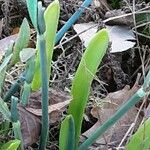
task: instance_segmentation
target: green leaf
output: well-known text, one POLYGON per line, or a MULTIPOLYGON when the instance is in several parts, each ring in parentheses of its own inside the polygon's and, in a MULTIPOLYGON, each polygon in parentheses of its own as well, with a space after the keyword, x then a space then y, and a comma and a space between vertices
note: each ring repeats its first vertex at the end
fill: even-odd
POLYGON ((1 146, 0 150, 17 150, 20 144, 20 140, 14 139, 16 140, 12 140, 2 145, 2 148, 1 146))
POLYGON ((19 121, 15 122, 12 122, 13 129, 14 135, 15 138, 20 140, 21 142, 21 147, 20 145, 21 149, 21 150, 25 149, 23 147, 23 142, 21 130, 21 125, 19 121))
POLYGON ((81 130, 81 126, 83 118, 84 111, 86 106, 87 102, 89 96, 90 88, 92 81, 93 80, 96 73, 98 67, 108 47, 108 40, 109 42, 108 35, 106 29, 103 29, 97 33, 96 34, 92 39, 89 44, 82 58, 78 68, 76 72, 72 87, 71 92, 73 99, 70 104, 68 113, 72 115, 74 119, 75 123, 75 131, 76 147, 78 142, 81 130))
POLYGON ((75 146, 74 148, 75 144, 75 130, 74 121, 72 115, 68 115, 64 120, 61 125, 59 140, 59 150, 74 150, 75 146))
POLYGON ((30 29, 27 19, 25 18, 22 23, 19 33, 19 36, 16 42, 15 43, 13 53, 13 55, 10 66, 9 67, 13 66, 14 64, 18 62, 20 58, 19 59, 19 54, 22 49, 27 47, 30 39, 30 29))
POLYGON ((12 54, 10 54, 10 55, 6 57, 0 67, 0 74, 2 72, 5 67, 6 67, 10 60, 12 56, 12 54))
POLYGON ((3 62, 0 67, 1 68, 0 75, 0 96, 2 93, 2 91, 5 79, 6 71, 8 67, 8 64, 12 56, 11 52, 12 53, 14 43, 13 42, 11 43, 10 44, 6 50, 5 57, 3 62))
POLYGON ((4 118, 5 119, 9 121, 10 121, 11 115, 11 114, 6 103, 1 99, 0 100, 0 111, 2 114, 4 118))
POLYGON ((45 24, 44 17, 45 7, 42 6, 42 2, 40 0, 38 3, 38 23, 37 21, 38 27, 38 33, 39 35, 43 35, 45 31, 45 24))
POLYGON ((38 5, 38 0, 26 0, 27 4, 27 6, 30 18, 31 18, 32 24, 33 24, 35 29, 37 30, 37 19, 38 5))
POLYGON ((26 81, 24 84, 23 91, 21 95, 21 102, 24 107, 28 104, 30 94, 31 88, 31 84, 28 84, 26 81))
MULTIPOLYGON (((57 27, 58 23, 59 16, 60 10, 60 8, 58 0, 56 0, 49 5, 44 13, 45 24, 46 26, 46 30, 44 34, 44 35, 46 42, 47 61, 48 62, 47 66, 48 70, 48 77, 50 76, 51 68, 51 63, 53 52, 55 40, 57 27)), ((38 52, 36 62, 35 73, 34 78, 32 84, 32 89, 35 90, 39 89, 41 86, 41 79, 40 66, 39 49, 39 42, 37 42, 37 46, 38 52)))
POLYGON ((5 75, 8 64, 10 61, 12 57, 12 54, 10 54, 10 55, 6 57, 0 66, 0 95, 2 94, 3 84, 4 86, 5 75))
POLYGON ((143 125, 141 125, 137 131, 131 138, 129 143, 127 144, 126 149, 127 150, 149 150, 150 148, 150 118, 146 120, 143 125))

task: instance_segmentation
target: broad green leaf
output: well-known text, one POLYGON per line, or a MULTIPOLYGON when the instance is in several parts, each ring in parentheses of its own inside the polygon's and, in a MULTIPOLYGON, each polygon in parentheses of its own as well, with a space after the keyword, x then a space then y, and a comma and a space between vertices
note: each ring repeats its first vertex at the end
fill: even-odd
POLYGON ((81 126, 83 118, 84 111, 88 100, 90 89, 92 81, 93 80, 96 73, 98 67, 108 47, 108 40, 109 42, 108 35, 106 29, 103 29, 97 33, 96 34, 92 39, 89 44, 82 58, 78 68, 75 75, 71 91, 72 97, 73 99, 70 104, 68 113, 72 115, 74 119, 75 123, 75 131, 76 147, 78 142, 81 130, 81 126))
MULTIPOLYGON (((56 0, 49 5, 44 13, 45 24, 46 26, 46 30, 44 34, 46 42, 47 61, 48 62, 47 66, 48 70, 48 77, 50 76, 51 66, 51 60, 52 58, 54 45, 55 41, 56 33, 58 22, 60 10, 60 8, 58 0, 56 0)), ((36 62, 35 73, 34 78, 32 84, 32 89, 35 90, 39 89, 41 85, 41 81, 40 64, 39 51, 39 47, 38 43, 40 42, 37 42, 37 46, 38 52, 36 62)))
POLYGON ((10 121, 11 115, 11 114, 6 103, 0 98, 0 111, 2 114, 4 118, 5 119, 9 121, 10 121))
POLYGON ((74 121, 72 115, 68 115, 64 120, 61 125, 59 140, 59 150, 74 150, 75 142, 75 130, 74 121))
POLYGON ((150 148, 150 118, 146 120, 143 125, 141 125, 135 134, 131 137, 130 141, 127 145, 125 149, 128 150, 149 150, 150 148))
POLYGON ((13 52, 13 56, 11 62, 10 67, 12 66, 19 61, 19 54, 22 49, 27 47, 30 39, 30 29, 27 19, 25 18, 22 23, 19 33, 19 36, 16 42, 15 43, 13 52))
POLYGON ((38 4, 38 0, 26 0, 27 4, 28 11, 33 25, 34 25, 34 26, 37 31, 37 18, 38 4))
POLYGON ((16 140, 12 140, 2 145, 2 148, 1 146, 0 150, 17 150, 20 144, 20 140, 14 139, 16 140))

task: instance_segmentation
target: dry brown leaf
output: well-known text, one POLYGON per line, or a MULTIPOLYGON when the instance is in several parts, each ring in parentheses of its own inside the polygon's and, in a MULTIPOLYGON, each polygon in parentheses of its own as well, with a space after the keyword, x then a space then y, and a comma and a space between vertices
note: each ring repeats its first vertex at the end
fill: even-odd
MULTIPOLYGON (((89 130, 82 134, 87 137, 91 135, 96 129, 112 116, 120 106, 132 96, 139 88, 139 86, 134 86, 131 90, 129 86, 126 86, 125 88, 121 90, 116 92, 110 93, 108 95, 105 99, 101 100, 103 101, 101 105, 100 106, 96 106, 91 110, 91 114, 99 120, 89 129, 89 130)), ((136 107, 134 107, 128 111, 117 123, 106 132, 102 138, 97 140, 96 143, 102 144, 106 144, 106 142, 108 143, 113 142, 115 146, 119 143, 127 131, 131 124, 134 120, 137 113, 137 111, 136 107)))
POLYGON ((18 107, 19 113, 21 125, 21 130, 23 139, 23 143, 25 148, 34 143, 37 142, 37 141, 39 137, 40 132, 40 128, 41 124, 40 123, 40 119, 34 115, 25 110, 23 107, 19 106, 18 107))
POLYGON ((14 27, 16 28, 13 28, 11 35, 18 34, 20 29, 19 27, 14 27))
MULTIPOLYGON (((52 89, 49 89, 49 103, 52 105, 48 106, 48 110, 50 121, 50 123, 54 123, 60 121, 62 116, 62 114, 66 109, 69 103, 70 103, 70 98, 71 100, 70 96, 69 96, 64 92, 52 89)), ((26 107, 26 110, 31 113, 39 117, 43 116, 42 115, 41 102, 41 92, 39 91, 37 92, 35 92, 30 95, 30 102, 28 107, 26 107)))
MULTIPOLYGON (((61 120, 61 116, 62 112, 63 112, 70 102, 70 100, 66 100, 66 101, 55 104, 48 106, 48 111, 50 119, 50 123, 54 123, 60 120, 61 120)), ((27 108, 26 109, 26 110, 33 114, 37 116, 40 116, 41 118, 42 114, 42 109, 27 108)))
MULTIPOLYGON (((68 107, 68 105, 70 102, 70 100, 66 100, 65 102, 61 102, 56 104, 54 104, 50 106, 48 106, 48 112, 49 114, 56 111, 62 111, 67 105, 68 107)), ((42 109, 27 108, 26 108, 26 110, 32 113, 37 116, 42 116, 42 109)))
POLYGON ((11 42, 16 40, 18 36, 18 34, 14 34, 16 35, 12 35, 5 38, 1 40, 0 41, 0 62, 1 60, 4 55, 6 50, 10 44, 11 42))
MULTIPOLYGON (((20 117, 21 125, 21 129, 23 137, 24 145, 26 147, 34 143, 38 140, 40 132, 41 121, 41 92, 39 91, 40 92, 35 92, 30 95, 30 97, 29 106, 26 108, 19 106, 18 107, 20 117)), ((62 114, 62 113, 70 102, 70 96, 68 96, 65 92, 57 91, 53 89, 50 89, 49 92, 49 101, 54 105, 49 106, 50 119, 50 123, 55 123, 61 120, 62 114)))

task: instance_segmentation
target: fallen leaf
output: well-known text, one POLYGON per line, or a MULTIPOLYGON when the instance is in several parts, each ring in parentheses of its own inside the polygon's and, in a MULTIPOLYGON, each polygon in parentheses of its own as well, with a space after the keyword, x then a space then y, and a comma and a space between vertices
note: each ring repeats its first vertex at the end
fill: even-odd
POLYGON ((23 107, 19 106, 18 105, 19 114, 21 125, 21 130, 23 139, 23 143, 25 148, 31 145, 36 142, 37 142, 37 141, 39 138, 40 133, 40 129, 41 123, 39 118, 25 110, 23 107))
POLYGON ((13 28, 11 35, 18 34, 20 29, 19 27, 14 27, 16 28, 13 28))
POLYGON ((120 26, 114 25, 116 26, 106 26, 107 30, 108 29, 110 37, 110 41, 112 42, 111 53, 113 53, 125 51, 133 47, 134 47, 135 43, 136 43, 135 41, 135 37, 132 31, 129 27, 125 26, 120 26))
MULTIPOLYGON (((100 126, 114 114, 118 108, 134 94, 139 88, 139 86, 134 86, 131 90, 129 86, 125 86, 125 88, 121 90, 111 93, 109 93, 107 97, 105 99, 101 100, 99 105, 97 105, 91 110, 91 114, 99 120, 88 130, 82 135, 87 137, 89 136, 100 126)), ((104 136, 96 141, 96 143, 100 144, 106 144, 106 142, 109 143, 111 142, 112 143, 116 146, 121 140, 127 131, 131 124, 134 120, 137 113, 137 111, 136 107, 134 107, 128 111, 115 125, 105 132, 104 136)), ((138 121, 140 122, 140 118, 138 121)), ((138 127, 138 122, 137 125, 138 127)), ((102 147, 104 147, 103 145, 102 147)))
POLYGON ((17 39, 18 35, 19 34, 14 34, 16 35, 12 35, 5 38, 1 40, 0 41, 0 62, 5 53, 7 49, 11 43, 12 42, 13 42, 17 39))
MULTIPOLYGON (((70 100, 66 100, 65 102, 61 102, 56 104, 54 104, 50 106, 48 106, 48 112, 49 114, 55 111, 59 111, 63 109, 65 107, 70 103, 70 100)), ((26 107, 26 110, 37 116, 42 116, 42 109, 38 109, 30 108, 26 107)))
MULTIPOLYGON (((135 37, 132 31, 128 26, 116 26, 118 25, 110 26, 106 25, 106 27, 108 31, 110 40, 112 44, 110 53, 113 53, 125 51, 131 48, 135 45, 135 37)), ((91 39, 97 31, 97 29, 98 25, 92 22, 89 23, 75 24, 73 28, 77 33, 82 41, 83 41, 85 47, 87 47, 91 39)))
MULTIPOLYGON (((62 113, 66 108, 70 102, 70 100, 66 100, 66 101, 55 104, 48 106, 48 111, 50 119, 50 123, 54 123, 60 120, 61 120, 61 115, 62 113)), ((38 109, 30 108, 26 107, 25 109, 31 113, 37 116, 40 116, 41 118, 42 114, 42 109, 38 109)))
MULTIPOLYGON (((42 112, 41 107, 41 91, 37 91, 39 92, 35 92, 31 93, 30 97, 29 104, 26 108, 21 107, 23 106, 18 106, 19 113, 21 124, 21 129, 23 137, 24 146, 25 148, 31 145, 36 142, 39 138, 40 133, 41 121, 42 112)), ((65 110, 70 101, 70 96, 69 96, 64 92, 52 89, 49 89, 49 100, 52 105, 49 106, 50 119, 50 123, 55 123, 59 121, 61 121, 63 111, 65 110)))

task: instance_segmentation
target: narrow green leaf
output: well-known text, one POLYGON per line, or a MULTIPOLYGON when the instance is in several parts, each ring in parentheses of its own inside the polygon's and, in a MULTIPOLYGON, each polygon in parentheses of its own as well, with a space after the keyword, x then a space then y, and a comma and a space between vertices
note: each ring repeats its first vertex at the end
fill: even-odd
POLYGON ((46 29, 45 24, 44 17, 45 7, 42 6, 42 2, 40 0, 38 3, 38 23, 37 21, 38 29, 38 33, 39 35, 43 35, 45 31, 45 27, 46 29))
POLYGON ((0 111, 2 114, 4 118, 5 119, 9 121, 10 121, 11 115, 11 114, 6 103, 1 99, 0 100, 0 111))
POLYGON ((27 19, 25 18, 22 23, 19 33, 19 36, 16 42, 15 43, 13 53, 13 55, 10 66, 9 67, 13 66, 13 65, 19 61, 19 54, 22 49, 27 47, 30 39, 30 29, 27 19))
POLYGON ((27 6, 30 18, 31 18, 32 23, 37 31, 37 18, 38 4, 38 0, 26 0, 27 4, 27 6))
MULTIPOLYGON (((46 42, 47 61, 48 62, 47 66, 48 70, 48 77, 50 76, 51 66, 51 60, 52 58, 54 45, 55 41, 56 33, 58 22, 60 10, 60 8, 58 0, 56 0, 49 5, 44 13, 45 24, 46 26, 46 30, 44 34, 46 42)), ((37 46, 38 52, 36 62, 35 73, 34 78, 32 84, 32 89, 35 90, 39 89, 41 86, 41 79, 40 66, 39 49, 39 45, 38 43, 40 42, 37 42, 37 46)))
POLYGON ((8 55, 10 56, 5 57, 5 58, 1 65, 0 66, 0 97, 2 94, 2 92, 5 79, 5 75, 7 68, 8 64, 10 61, 12 57, 12 54, 8 55))
POLYGON ((68 115, 64 120, 61 125, 59 140, 59 150, 76 150, 74 149, 75 147, 75 128, 74 121, 72 115, 68 115))
POLYGON ((12 57, 12 53, 14 42, 11 42, 7 49, 6 50, 5 57, 3 63, 4 63, 2 66, 2 63, 0 67, 2 70, 0 72, 0 96, 2 96, 1 93, 2 95, 2 91, 5 79, 6 71, 8 67, 9 62, 11 58, 8 57, 12 57))
POLYGON ((23 91, 21 95, 21 102, 23 106, 26 106, 28 103, 31 89, 31 84, 28 84, 26 81, 24 84, 23 91))
POLYGON ((127 144, 126 149, 127 150, 149 150, 150 148, 150 118, 146 120, 143 125, 141 125, 137 131, 131 138, 129 143, 127 144))
POLYGON ((72 114, 75 122, 75 129, 76 147, 78 142, 81 130, 81 126, 83 118, 84 111, 86 106, 90 90, 90 87, 96 73, 98 67, 108 47, 108 34, 106 30, 107 29, 103 29, 97 33, 96 34, 92 39, 87 48, 82 58, 78 68, 76 72, 72 87, 71 92, 73 99, 70 104, 69 107, 69 114, 72 114))
POLYGON ((22 135, 21 130, 21 125, 19 121, 15 122, 12 122, 13 129, 14 135, 15 138, 21 141, 21 145, 20 146, 21 150, 24 150, 23 143, 22 135))
POLYGON ((11 121, 13 122, 17 122, 19 119, 19 115, 17 107, 18 102, 18 98, 14 96, 11 96, 11 121))
POLYGON ((12 56, 12 54, 11 54, 5 58, 3 62, 0 66, 0 74, 5 67, 6 67, 10 60, 12 56))
POLYGON ((12 140, 8 142, 3 145, 2 146, 0 149, 1 150, 17 150, 20 144, 20 140, 14 139, 16 140, 12 140))

